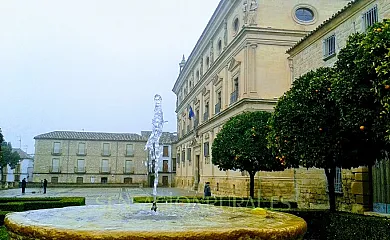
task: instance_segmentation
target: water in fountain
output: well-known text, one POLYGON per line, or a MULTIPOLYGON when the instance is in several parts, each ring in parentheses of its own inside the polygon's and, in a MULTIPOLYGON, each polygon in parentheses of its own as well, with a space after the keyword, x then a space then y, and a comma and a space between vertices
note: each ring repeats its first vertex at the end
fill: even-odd
POLYGON ((145 150, 148 150, 151 158, 151 161, 149 166, 152 170, 154 177, 154 182, 153 195, 154 199, 153 203, 152 210, 157 211, 156 201, 157 203, 157 191, 158 179, 159 163, 162 157, 162 146, 159 145, 159 140, 162 134, 163 130, 163 123, 164 125, 162 106, 162 98, 160 95, 156 94, 154 98, 155 105, 154 112, 154 116, 152 122, 152 132, 149 138, 145 147, 145 150))

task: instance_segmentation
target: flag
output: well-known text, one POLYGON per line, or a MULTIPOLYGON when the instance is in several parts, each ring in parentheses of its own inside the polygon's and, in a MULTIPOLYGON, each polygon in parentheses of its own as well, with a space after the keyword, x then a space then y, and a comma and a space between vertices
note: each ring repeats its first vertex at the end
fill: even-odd
POLYGON ((190 119, 196 115, 194 113, 191 106, 189 106, 189 119, 190 119))

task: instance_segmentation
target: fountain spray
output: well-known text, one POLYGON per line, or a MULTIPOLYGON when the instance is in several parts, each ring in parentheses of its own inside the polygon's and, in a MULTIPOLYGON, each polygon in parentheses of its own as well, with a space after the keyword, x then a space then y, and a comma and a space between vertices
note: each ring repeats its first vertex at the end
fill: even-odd
POLYGON ((157 189, 158 181, 159 163, 162 157, 162 146, 159 145, 159 140, 162 134, 163 130, 163 123, 164 125, 162 106, 162 98, 160 95, 156 94, 154 97, 155 106, 154 111, 154 116, 152 122, 152 132, 145 146, 145 150, 149 150, 149 154, 151 158, 151 161, 149 166, 152 170, 152 173, 154 177, 153 200, 153 204, 151 210, 157 211, 157 189))

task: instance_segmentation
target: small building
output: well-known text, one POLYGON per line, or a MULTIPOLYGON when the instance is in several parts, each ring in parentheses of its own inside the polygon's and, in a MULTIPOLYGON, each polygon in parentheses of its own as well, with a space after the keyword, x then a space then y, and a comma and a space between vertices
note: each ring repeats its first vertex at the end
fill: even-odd
MULTIPOLYGON (((160 146, 162 146, 163 151, 162 158, 162 162, 159 162, 159 186, 170 187, 174 187, 174 180, 176 172, 176 150, 175 152, 177 138, 177 134, 175 133, 163 132, 160 138, 160 146)), ((152 173, 152 169, 150 166, 148 170, 149 176, 149 186, 152 187, 154 182, 154 176, 150 173, 152 173)), ((142 131, 141 134, 147 140, 151 134, 151 131, 142 131)), ((148 153, 148 163, 151 163, 151 157, 148 153)))
POLYGON ((11 151, 16 152, 20 155, 21 159, 17 165, 13 168, 8 164, 6 168, 5 168, 3 172, 3 176, 5 179, 6 183, 6 187, 13 187, 18 186, 20 181, 24 178, 26 178, 26 181, 32 181, 33 177, 33 169, 34 161, 33 157, 25 152, 19 148, 13 148, 11 151))
MULTIPOLYGON (((122 184, 140 186, 149 186, 148 156, 148 152, 144 150, 148 138, 148 132, 142 132, 142 135, 131 133, 80 132, 70 131, 55 131, 35 136, 35 156, 34 173, 33 182, 39 182, 44 179, 54 184, 118 184, 122 184)), ((161 165, 161 185, 171 186, 171 180, 174 176, 172 165, 171 145, 175 140, 174 134, 164 132, 161 143, 166 144, 164 150, 164 159, 161 165)))

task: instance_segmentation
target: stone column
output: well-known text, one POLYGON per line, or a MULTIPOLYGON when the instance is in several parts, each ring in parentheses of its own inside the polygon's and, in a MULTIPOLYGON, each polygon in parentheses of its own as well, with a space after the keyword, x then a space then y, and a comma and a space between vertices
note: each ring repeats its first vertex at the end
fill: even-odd
POLYGON ((359 167, 361 168, 353 169, 352 171, 355 177, 354 178, 351 185, 351 191, 354 196, 356 201, 356 205, 352 206, 352 212, 355 212, 362 213, 365 211, 369 210, 371 204, 370 201, 370 195, 372 194, 370 189, 369 172, 368 168, 366 167, 359 167))

